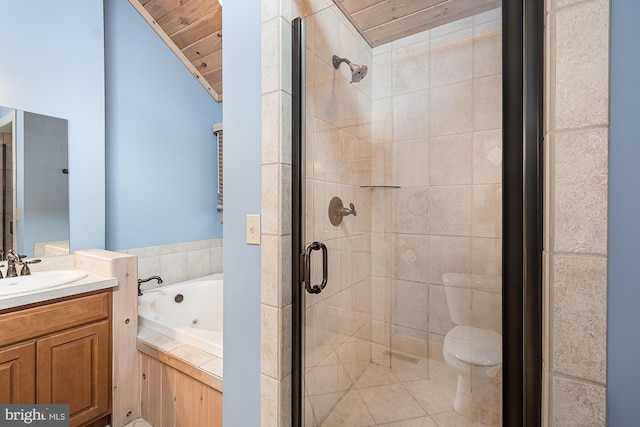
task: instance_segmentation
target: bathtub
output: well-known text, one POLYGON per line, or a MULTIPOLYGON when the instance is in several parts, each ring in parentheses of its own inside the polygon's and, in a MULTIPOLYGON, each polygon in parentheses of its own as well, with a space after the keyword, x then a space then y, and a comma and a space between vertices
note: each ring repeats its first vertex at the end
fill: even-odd
POLYGON ((222 309, 223 283, 222 274, 214 274, 201 278, 166 286, 145 292, 138 299, 138 312, 140 325, 221 358, 223 346, 222 337, 223 314, 222 309))

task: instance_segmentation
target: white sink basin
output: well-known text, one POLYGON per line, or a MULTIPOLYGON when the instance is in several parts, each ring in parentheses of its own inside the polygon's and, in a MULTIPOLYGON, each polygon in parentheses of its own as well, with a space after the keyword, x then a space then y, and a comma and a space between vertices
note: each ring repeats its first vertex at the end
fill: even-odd
POLYGON ((27 276, 21 276, 9 278, 4 278, 0 279, 0 296, 35 291, 67 284, 82 279, 87 276, 86 272, 79 270, 53 270, 44 272, 34 272, 27 276))

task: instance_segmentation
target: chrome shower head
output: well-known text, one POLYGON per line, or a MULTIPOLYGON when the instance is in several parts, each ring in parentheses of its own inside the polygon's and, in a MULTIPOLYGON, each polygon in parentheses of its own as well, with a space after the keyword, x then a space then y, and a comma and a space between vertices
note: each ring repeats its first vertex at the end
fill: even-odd
POLYGON ((352 74, 352 78, 351 83, 360 82, 366 75, 369 68, 365 65, 358 65, 353 63, 346 58, 341 58, 336 55, 333 55, 332 60, 333 65, 335 69, 338 69, 341 63, 344 62, 350 67, 352 74))

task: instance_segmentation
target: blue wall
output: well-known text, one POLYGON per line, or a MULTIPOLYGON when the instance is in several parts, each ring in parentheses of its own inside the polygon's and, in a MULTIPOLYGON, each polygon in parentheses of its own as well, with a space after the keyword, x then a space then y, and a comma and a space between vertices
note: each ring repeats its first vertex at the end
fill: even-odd
POLYGON ((225 186, 224 289, 224 379, 223 426, 260 426, 260 317, 260 246, 250 246, 245 244, 245 219, 247 214, 260 213, 261 201, 261 92, 260 21, 261 7, 260 0, 229 1, 224 1, 223 16, 223 60, 225 72, 224 76, 225 156, 224 181, 225 186))
POLYGON ((640 139, 638 131, 638 119, 640 115, 640 50, 637 43, 640 38, 640 3, 636 0, 616 0, 612 2, 611 27, 611 51, 610 146, 609 219, 608 310, 607 404, 608 426, 613 427, 638 425, 638 407, 640 392, 640 335, 637 330, 640 320, 640 275, 638 271, 640 235, 640 192, 638 188, 640 181, 640 139))
POLYGON ((106 226, 106 248, 114 250, 150 246, 223 237, 217 209, 217 185, 216 144, 211 125, 222 121, 222 105, 215 102, 129 3, 122 0, 105 0, 106 128, 106 161, 107 169, 106 192, 107 207, 106 226))
POLYGON ((0 39, 4 41, 0 63, 0 105, 69 120, 69 152, 70 232, 71 248, 103 248, 105 243, 105 183, 104 104, 104 30, 102 1, 72 0, 59 1, 36 0, 32 1, 3 1, 0 15, 0 39))

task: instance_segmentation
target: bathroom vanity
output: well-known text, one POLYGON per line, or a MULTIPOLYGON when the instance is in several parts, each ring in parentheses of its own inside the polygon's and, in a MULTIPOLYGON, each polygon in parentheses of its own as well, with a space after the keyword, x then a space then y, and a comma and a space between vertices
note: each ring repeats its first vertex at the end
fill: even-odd
MULTIPOLYGON (((61 289, 54 289, 14 298, 10 301, 33 302, 16 306, 0 308, 0 403, 62 403, 70 405, 70 426, 103 426, 108 424, 111 410, 112 395, 111 388, 112 356, 111 324, 112 312, 112 288, 115 284, 115 279, 97 281, 101 284, 96 286, 95 278, 89 277, 77 285, 64 287, 61 296, 61 289)), ((3 300, 4 305, 10 305, 7 300, 3 300)))

